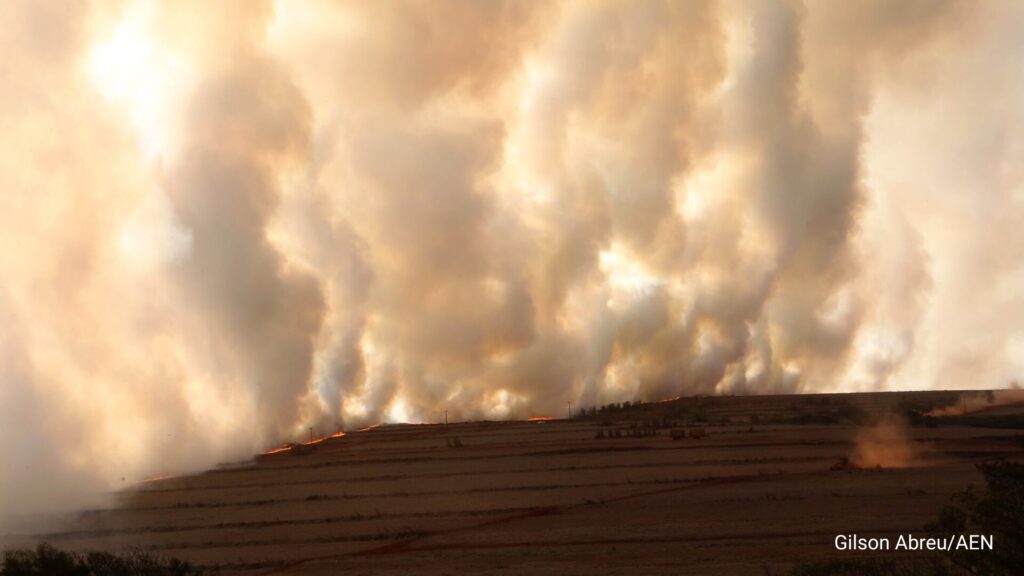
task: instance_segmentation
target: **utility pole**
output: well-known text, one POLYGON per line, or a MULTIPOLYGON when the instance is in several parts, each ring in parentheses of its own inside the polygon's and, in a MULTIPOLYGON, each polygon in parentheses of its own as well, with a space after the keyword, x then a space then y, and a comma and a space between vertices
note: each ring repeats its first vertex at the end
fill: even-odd
POLYGON ((568 419, 572 420, 572 412, 571 401, 567 401, 568 409, 568 419))
POLYGON ((446 410, 444 411, 445 417, 445 424, 447 427, 448 423, 448 410, 446 410))

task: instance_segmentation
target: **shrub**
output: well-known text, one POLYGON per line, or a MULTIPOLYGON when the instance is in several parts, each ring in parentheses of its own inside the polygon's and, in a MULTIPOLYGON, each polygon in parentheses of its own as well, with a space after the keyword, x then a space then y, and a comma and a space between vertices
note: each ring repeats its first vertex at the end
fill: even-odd
POLYGON ((941 559, 896 561, 892 560, 862 559, 847 559, 822 561, 809 563, 798 566, 791 572, 792 576, 959 576, 966 573, 955 570, 941 559))
POLYGON ((980 551, 955 551, 950 554, 953 563, 973 574, 995 576, 1024 574, 1024 463, 1000 461, 977 465, 988 483, 985 492, 969 489, 956 495, 954 504, 943 509, 937 521, 929 526, 930 529, 950 533, 968 533, 991 534, 996 544, 994 550, 980 551))
POLYGON ((200 576, 210 573, 203 569, 177 559, 166 559, 151 555, 139 550, 132 550, 122 554, 115 554, 104 552, 95 552, 79 553, 60 550, 44 543, 33 549, 5 550, 0 568, 0 576, 200 576))

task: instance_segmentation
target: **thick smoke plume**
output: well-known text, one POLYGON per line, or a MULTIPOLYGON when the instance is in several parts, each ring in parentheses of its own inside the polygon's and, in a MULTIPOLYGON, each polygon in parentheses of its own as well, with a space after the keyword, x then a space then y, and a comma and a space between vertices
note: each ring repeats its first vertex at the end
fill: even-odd
POLYGON ((1011 3, 714 1, 408 2, 258 1, 210 2, 14 0, 1 3, 0 258, 0 515, 82 502, 128 481, 215 464, 314 431, 324 434, 373 422, 520 417, 563 414, 566 406, 704 393, 1004 387, 1024 372, 1022 139, 1024 91, 1019 75, 1024 7, 1011 3))

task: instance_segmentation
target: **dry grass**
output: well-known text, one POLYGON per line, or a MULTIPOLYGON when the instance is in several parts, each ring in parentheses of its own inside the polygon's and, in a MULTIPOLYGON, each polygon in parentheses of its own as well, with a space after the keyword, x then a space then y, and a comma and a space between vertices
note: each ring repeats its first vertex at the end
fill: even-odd
MULTIPOLYGON (((875 395, 844 397, 794 406, 794 397, 746 399, 702 399, 699 408, 708 437, 673 441, 665 427, 676 421, 642 406, 583 420, 380 427, 323 442, 307 455, 277 454, 199 475, 155 481, 122 495, 119 507, 82 514, 70 525, 46 534, 23 534, 12 539, 25 546, 44 539, 72 549, 119 549, 130 546, 175 556, 203 565, 218 565, 227 574, 521 574, 746 574, 785 570, 796 561, 833 558, 832 540, 837 533, 881 534, 920 530, 946 503, 950 495, 979 480, 974 463, 992 458, 1024 456, 1020 433, 964 427, 906 427, 903 439, 914 455, 909 467, 833 472, 829 465, 854 454, 863 429, 852 423, 820 423, 814 410, 869 413, 886 404, 875 395), (796 410, 810 425, 781 424, 788 409, 796 410)), ((670 402, 661 409, 684 413, 670 402)), ((889 400, 906 402, 906 394, 889 400)))

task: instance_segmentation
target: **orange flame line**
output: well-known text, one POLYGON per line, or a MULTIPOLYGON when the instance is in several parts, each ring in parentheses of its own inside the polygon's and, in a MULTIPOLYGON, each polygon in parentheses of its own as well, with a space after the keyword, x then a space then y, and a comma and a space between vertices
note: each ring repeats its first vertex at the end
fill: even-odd
POLYGON ((658 400, 651 403, 663 403, 672 402, 681 399, 681 396, 676 396, 676 397, 660 400, 658 400))
MULTIPOLYGON (((301 443, 302 446, 310 446, 322 443, 331 439, 343 437, 347 435, 344 431, 339 431, 327 436, 321 437, 308 442, 301 443)), ((295 446, 300 444, 293 444, 289 443, 281 447, 259 453, 260 456, 270 455, 285 452, 290 450, 295 446)))

